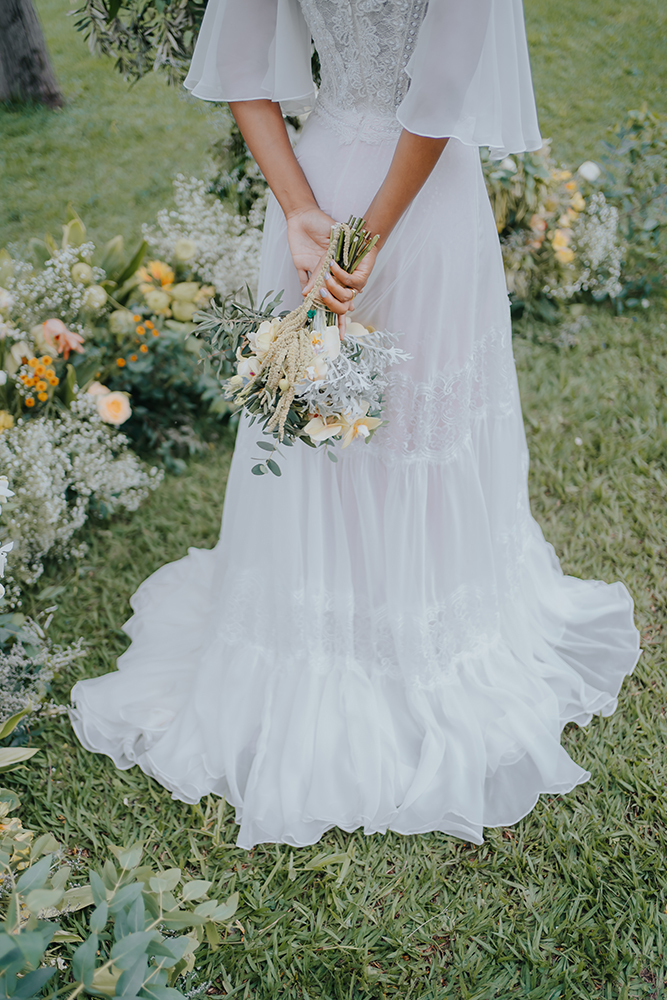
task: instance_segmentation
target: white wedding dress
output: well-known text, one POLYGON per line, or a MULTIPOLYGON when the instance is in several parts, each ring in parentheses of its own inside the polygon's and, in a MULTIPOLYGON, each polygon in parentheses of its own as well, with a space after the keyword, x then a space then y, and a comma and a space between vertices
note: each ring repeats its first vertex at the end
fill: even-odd
MULTIPOLYGON (((509 309, 499 245, 476 146, 484 142, 505 153, 539 146, 520 0, 429 0, 404 0, 230 0, 210 0, 188 86, 205 99, 271 97, 298 111, 313 102, 309 66, 311 32, 322 62, 323 85, 296 152, 321 207, 337 219, 363 214, 389 166, 402 123, 420 134, 452 135, 438 164, 381 252, 354 318, 399 333, 413 360, 398 366, 386 404, 387 426, 343 452, 337 465, 301 444, 285 451, 282 478, 251 476, 258 430, 241 422, 227 490, 220 541, 213 551, 195 549, 152 575, 131 599, 135 614, 125 628, 133 642, 112 674, 79 682, 73 690, 72 722, 84 747, 108 754, 120 769, 137 764, 185 803, 209 793, 223 795, 235 806, 241 847, 263 842, 315 843, 329 827, 410 834, 438 830, 480 844, 484 827, 513 824, 532 809, 541 793, 564 793, 590 777, 559 745, 562 727, 614 712, 621 683, 640 655, 631 599, 624 586, 566 577, 530 513, 527 488, 528 460, 512 353, 509 309)), ((290 308, 301 300, 281 210, 272 198, 267 213, 259 292, 283 289, 290 308)))

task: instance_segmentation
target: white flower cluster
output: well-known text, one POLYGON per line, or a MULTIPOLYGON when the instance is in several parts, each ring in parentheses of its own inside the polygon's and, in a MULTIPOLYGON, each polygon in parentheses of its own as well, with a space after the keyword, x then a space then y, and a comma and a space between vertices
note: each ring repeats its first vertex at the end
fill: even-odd
POLYGON ((16 262, 14 275, 9 281, 7 290, 13 301, 12 317, 17 325, 27 330, 51 317, 59 318, 72 329, 82 333, 81 327, 75 323, 82 313, 92 316, 105 307, 106 298, 97 284, 105 278, 105 273, 101 268, 91 267, 89 263, 95 248, 93 243, 89 242, 79 246, 69 246, 55 250, 42 269, 35 272, 23 262, 16 262), (75 278, 77 266, 83 264, 87 271, 85 282, 75 278))
POLYGON ((6 508, 4 535, 15 542, 8 564, 8 576, 14 587, 8 586, 8 596, 16 602, 18 585, 35 583, 43 571, 43 561, 47 554, 65 558, 73 555, 70 544, 73 534, 85 523, 92 502, 101 512, 110 513, 120 508, 133 511, 161 481, 162 473, 154 468, 146 472, 135 454, 129 450, 127 438, 106 426, 100 418, 94 398, 82 393, 72 404, 71 411, 64 411, 54 419, 40 418, 20 422, 0 435, 0 465, 6 473, 16 498, 6 508))
POLYGON ((220 200, 208 191, 207 181, 178 174, 174 181, 174 193, 176 209, 159 211, 156 226, 143 226, 144 236, 153 251, 162 259, 185 262, 203 283, 212 284, 221 297, 243 290, 247 282, 255 295, 258 277, 265 199, 254 206, 248 218, 228 212, 220 200))
MULTIPOLYGON (((42 627, 35 621, 28 618, 21 627, 21 637, 7 649, 0 649, 0 725, 13 715, 23 710, 30 704, 35 711, 42 706, 49 715, 62 714, 66 709, 51 702, 44 704, 49 683, 57 673, 85 654, 85 648, 82 638, 67 647, 52 644, 42 627)), ((29 723, 34 716, 32 712, 24 721, 29 723)))
MULTIPOLYGON (((381 410, 383 394, 386 390, 389 378, 389 368, 411 357, 396 346, 397 335, 381 331, 365 332, 359 337, 350 329, 340 344, 340 350, 335 358, 327 358, 328 369, 324 378, 316 380, 305 379, 297 386, 296 397, 307 404, 309 410, 325 418, 345 413, 355 419, 369 411, 381 410)), ((361 327, 361 325, 350 323, 350 328, 361 327)))
POLYGON ((590 198, 586 212, 581 214, 573 228, 573 242, 579 269, 576 279, 569 283, 555 287, 546 286, 543 292, 561 300, 568 299, 580 291, 590 291, 595 299, 614 298, 622 291, 622 285, 620 280, 625 253, 625 247, 619 236, 619 217, 617 208, 609 205, 601 192, 596 192, 590 198))

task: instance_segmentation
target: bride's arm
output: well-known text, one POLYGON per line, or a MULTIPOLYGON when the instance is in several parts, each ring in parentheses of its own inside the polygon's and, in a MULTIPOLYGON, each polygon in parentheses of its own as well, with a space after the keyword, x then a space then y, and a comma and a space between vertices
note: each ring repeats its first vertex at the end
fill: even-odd
MULTIPOLYGON (((309 184, 294 154, 279 105, 268 100, 230 102, 230 108, 250 150, 285 214, 290 251, 303 289, 317 271, 321 260, 328 247, 333 219, 320 210, 309 184)), ((352 290, 339 285, 323 300, 332 311, 343 315, 348 309, 353 295, 352 290)))
POLYGON ((268 100, 253 100, 229 103, 230 109, 250 150, 287 218, 294 213, 318 207, 313 193, 292 149, 279 104, 268 100))

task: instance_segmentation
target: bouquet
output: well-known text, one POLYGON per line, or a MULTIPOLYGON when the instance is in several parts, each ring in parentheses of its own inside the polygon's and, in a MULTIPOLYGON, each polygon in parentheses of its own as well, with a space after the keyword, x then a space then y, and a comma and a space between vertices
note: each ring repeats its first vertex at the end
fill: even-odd
POLYGON ((196 314, 197 333, 202 337, 209 362, 223 383, 226 397, 247 412, 274 441, 258 440, 257 447, 266 453, 251 470, 255 475, 282 474, 276 458, 280 444, 291 447, 298 438, 311 447, 323 446, 332 462, 338 459, 330 445, 339 440, 345 449, 356 437, 369 441, 382 423, 382 401, 390 367, 410 357, 396 346, 396 335, 367 328, 356 322, 348 323, 345 336, 341 339, 337 316, 324 308, 319 295, 328 266, 334 260, 351 274, 378 240, 365 232, 363 218, 333 227, 328 249, 312 289, 298 309, 276 315, 283 293, 269 301, 270 294, 257 309, 234 301, 212 306, 210 312, 196 314))

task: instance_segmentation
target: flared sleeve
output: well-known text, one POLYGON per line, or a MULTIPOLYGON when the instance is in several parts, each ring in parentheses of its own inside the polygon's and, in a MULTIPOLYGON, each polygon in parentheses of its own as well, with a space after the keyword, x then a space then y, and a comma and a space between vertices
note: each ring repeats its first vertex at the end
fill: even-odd
POLYGON ((311 70, 311 37, 297 0, 209 0, 204 16, 189 72, 184 83, 194 96, 208 101, 238 101, 264 99, 280 102, 284 111, 291 114, 301 114, 313 108, 315 96, 311 70))
POLYGON ((431 137, 454 137, 469 145, 490 146, 493 158, 540 148, 542 144, 533 89, 522 0, 431 0, 406 69, 410 79, 410 87, 397 112, 400 123, 410 132, 431 137))

